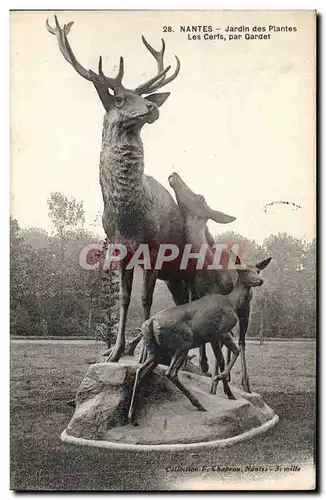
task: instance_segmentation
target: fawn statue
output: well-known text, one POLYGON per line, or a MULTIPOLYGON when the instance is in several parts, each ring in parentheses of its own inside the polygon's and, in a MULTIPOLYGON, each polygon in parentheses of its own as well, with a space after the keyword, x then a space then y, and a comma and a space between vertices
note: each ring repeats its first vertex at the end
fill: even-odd
MULTIPOLYGON (((206 411, 198 399, 178 380, 178 372, 187 357, 189 350, 203 345, 209 342, 212 347, 216 362, 216 367, 220 366, 221 358, 221 342, 232 351, 231 359, 222 373, 214 373, 212 378, 211 393, 215 395, 218 380, 223 380, 227 382, 227 378, 239 354, 239 350, 230 332, 237 322, 238 318, 236 312, 237 305, 248 288, 259 286, 263 285, 263 279, 259 276, 261 266, 247 265, 237 270, 238 279, 233 291, 228 295, 223 295, 212 293, 192 302, 161 311, 143 323, 142 328, 143 341, 147 351, 147 360, 137 369, 128 416, 130 421, 134 421, 135 407, 135 397, 141 381, 145 375, 154 370, 157 365, 166 361, 167 356, 171 360, 166 375, 185 395, 199 411, 206 411)), ((230 390, 229 396, 234 397, 230 390)))

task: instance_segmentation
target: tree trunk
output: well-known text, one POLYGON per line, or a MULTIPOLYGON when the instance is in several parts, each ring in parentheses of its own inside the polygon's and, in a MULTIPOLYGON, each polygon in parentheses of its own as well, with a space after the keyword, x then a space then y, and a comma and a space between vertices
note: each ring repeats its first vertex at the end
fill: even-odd
POLYGON ((263 345, 263 338, 264 322, 264 315, 263 306, 261 309, 260 330, 260 345, 263 345))
POLYGON ((90 302, 88 318, 88 329, 89 335, 91 332, 92 322, 93 304, 93 294, 91 290, 90 295, 90 302))
POLYGON ((63 230, 61 226, 60 229, 60 248, 61 252, 60 261, 61 268, 60 277, 60 301, 62 307, 64 289, 64 245, 63 230))

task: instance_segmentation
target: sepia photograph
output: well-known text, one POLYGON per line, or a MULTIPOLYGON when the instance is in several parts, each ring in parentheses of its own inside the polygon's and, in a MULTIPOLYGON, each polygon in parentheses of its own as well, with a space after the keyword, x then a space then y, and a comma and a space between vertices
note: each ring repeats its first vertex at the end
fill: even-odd
POLYGON ((313 491, 316 487, 316 67, 317 13, 311 10, 18 10, 10 11, 10 489, 16 491, 278 491, 313 491))

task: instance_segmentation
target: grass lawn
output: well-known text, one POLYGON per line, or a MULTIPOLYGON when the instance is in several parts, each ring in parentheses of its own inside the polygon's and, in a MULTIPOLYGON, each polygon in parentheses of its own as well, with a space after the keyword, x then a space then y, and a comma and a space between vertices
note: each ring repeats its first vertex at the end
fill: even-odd
MULTIPOLYGON (((301 466, 313 462, 314 447, 315 399, 315 342, 265 342, 263 346, 253 343, 248 344, 248 363, 252 389, 259 392, 280 417, 279 425, 267 433, 229 448, 192 453, 188 452, 168 453, 150 452, 146 453, 113 451, 64 444, 60 440, 60 434, 69 422, 73 409, 66 405, 66 401, 72 398, 87 368, 87 364, 99 357, 101 347, 95 344, 67 344, 53 343, 43 344, 16 342, 11 344, 11 488, 17 490, 160 490, 175 489, 177 480, 190 478, 192 474, 185 472, 168 472, 166 467, 214 465, 234 467, 248 465, 257 466, 296 465, 301 466)), ((240 371, 240 360, 233 370, 233 382, 239 385, 240 371)), ((245 480, 263 477, 259 472, 247 472, 242 474, 245 480)), ((232 473, 219 473, 218 479, 227 481, 233 478, 232 473)))

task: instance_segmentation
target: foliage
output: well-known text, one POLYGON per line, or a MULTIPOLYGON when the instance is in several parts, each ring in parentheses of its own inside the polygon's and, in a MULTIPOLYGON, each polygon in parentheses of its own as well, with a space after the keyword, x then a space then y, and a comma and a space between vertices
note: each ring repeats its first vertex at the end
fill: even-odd
MULTIPOLYGON (((43 230, 35 228, 21 230, 17 221, 10 217, 10 268, 11 278, 10 301, 11 333, 18 335, 89 335, 105 342, 110 346, 116 336, 118 297, 118 281, 117 270, 113 268, 103 271, 103 254, 96 255, 100 265, 96 271, 86 271, 80 266, 78 258, 83 247, 93 242, 101 243, 91 232, 83 230, 84 213, 82 204, 68 199, 59 193, 53 193, 49 202, 49 215, 53 223, 54 232, 51 236, 43 230)), ((254 241, 232 232, 227 232, 214 239, 219 242, 240 244, 243 262, 255 263, 271 255, 272 261, 263 272, 264 285, 254 290, 248 336, 272 337, 315 337, 316 323, 316 241, 304 242, 284 233, 270 236, 260 245, 254 241)), ((127 327, 131 330, 141 325, 143 314, 140 298, 142 278, 140 270, 136 269, 127 327)), ((171 297, 164 283, 158 282, 155 291, 152 311, 155 312, 173 305, 171 297)))
POLYGON ((112 343, 116 338, 118 318, 117 313, 117 303, 119 291, 118 273, 116 267, 111 266, 108 268, 104 269, 105 254, 107 249, 107 240, 105 240, 102 251, 99 256, 99 266, 97 274, 91 285, 90 298, 89 325, 89 329, 93 328, 95 332, 95 339, 106 343, 109 349, 112 343))

